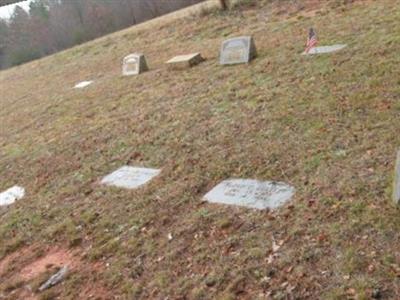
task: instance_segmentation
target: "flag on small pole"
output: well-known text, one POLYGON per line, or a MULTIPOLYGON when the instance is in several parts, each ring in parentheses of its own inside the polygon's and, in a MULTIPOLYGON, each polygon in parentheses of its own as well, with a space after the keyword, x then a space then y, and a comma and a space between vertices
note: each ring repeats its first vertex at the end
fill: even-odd
POLYGON ((308 37, 306 46, 305 53, 309 53, 309 51, 317 45, 317 36, 313 28, 310 28, 308 37))

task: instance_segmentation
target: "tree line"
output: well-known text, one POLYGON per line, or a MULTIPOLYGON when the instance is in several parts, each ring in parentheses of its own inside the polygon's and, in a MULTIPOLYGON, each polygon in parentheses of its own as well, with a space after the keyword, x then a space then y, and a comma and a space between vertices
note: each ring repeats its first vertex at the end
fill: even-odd
POLYGON ((35 0, 30 3, 30 8, 28 12, 17 5, 10 19, 0 19, 0 68, 3 69, 33 60, 107 34, 139 23, 175 10, 203 1, 204 0, 35 0))

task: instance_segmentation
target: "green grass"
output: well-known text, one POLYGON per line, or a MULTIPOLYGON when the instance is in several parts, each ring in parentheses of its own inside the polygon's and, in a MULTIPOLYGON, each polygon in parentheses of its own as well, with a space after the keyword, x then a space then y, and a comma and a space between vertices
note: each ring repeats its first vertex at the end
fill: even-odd
MULTIPOLYGON (((390 187, 396 152, 400 144, 400 80, 400 4, 393 0, 371 2, 326 1, 313 7, 300 7, 292 2, 252 2, 228 12, 212 12, 139 31, 132 29, 0 73, 0 191, 16 184, 26 187, 27 196, 8 209, 0 211, 0 258, 34 244, 45 250, 55 246, 75 249, 81 254, 75 261, 79 268, 61 285, 42 295, 43 300, 55 294, 64 299, 83 298, 90 294, 101 296, 113 295, 136 299, 186 298, 190 299, 285 298, 290 294, 303 299, 340 299, 351 296, 368 299, 378 289, 386 300, 399 298, 400 282, 395 270, 399 267, 400 225, 399 211, 391 203, 390 187), (293 205, 272 213, 203 203, 201 197, 221 180, 232 177, 285 181, 297 188, 293 205), (162 173, 145 187, 131 191, 98 185, 99 178, 125 164, 162 168, 162 173), (248 65, 225 67, 218 65, 218 51, 223 38, 246 34, 254 35, 259 56, 248 65), (320 44, 347 43, 349 47, 336 54, 312 57, 301 56, 308 26, 314 26, 319 34, 320 44), (121 74, 121 58, 133 51, 144 52, 151 70, 137 77, 123 78, 121 74), (208 59, 200 65, 185 71, 168 71, 163 63, 176 54, 199 51, 208 59), (272 264, 267 264, 273 239, 284 242, 272 264), (83 90, 71 89, 76 82, 93 79, 94 84, 83 90), (311 9, 317 12, 313 17, 308 16, 311 9)), ((0 293, 9 293, 23 264, 17 262, 3 276, 0 293)))

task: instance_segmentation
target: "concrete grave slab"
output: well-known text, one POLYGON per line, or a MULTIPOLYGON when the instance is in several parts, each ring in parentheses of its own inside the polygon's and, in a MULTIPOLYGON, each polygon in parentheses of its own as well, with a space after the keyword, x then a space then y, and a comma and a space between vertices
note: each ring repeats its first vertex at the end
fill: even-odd
POLYGON ((226 180, 220 183, 204 196, 204 200, 213 203, 217 203, 235 205, 258 209, 275 209, 281 206, 291 199, 295 192, 294 188, 282 182, 261 181, 250 179, 229 179, 231 180, 226 180))
POLYGON ((189 68, 196 65, 200 63, 205 60, 204 59, 200 53, 193 53, 191 54, 181 55, 173 57, 173 58, 166 62, 166 65, 167 63, 169 69, 184 69, 189 68))
POLYGON ((400 204, 400 149, 397 154, 397 158, 395 166, 394 180, 393 187, 393 200, 396 204, 400 204))
POLYGON ((303 55, 307 55, 322 54, 335 52, 343 49, 348 46, 345 44, 335 44, 337 45, 323 46, 322 46, 311 48, 309 52, 307 53, 304 52, 303 55))
POLYGON ((248 63, 257 56, 255 44, 253 38, 250 36, 243 36, 241 37, 237 37, 229 39, 223 42, 221 47, 220 54, 220 64, 225 65, 245 63, 248 63))
POLYGON ((162 170, 156 169, 143 168, 127 166, 124 166, 110 174, 104 177, 101 182, 103 184, 123 188, 130 189, 134 189, 139 187, 143 185, 159 174, 162 170))
POLYGON ((137 75, 146 71, 148 71, 148 66, 144 55, 140 53, 134 53, 127 56, 123 59, 123 63, 122 72, 124 76, 126 76, 137 75))
POLYGON ((15 202, 15 201, 23 198, 25 194, 25 189, 22 187, 17 186, 13 186, 0 194, 0 206, 4 206, 9 205, 15 202))
POLYGON ((92 81, 83 81, 78 83, 73 87, 77 89, 88 87, 86 86, 88 86, 94 82, 92 81))

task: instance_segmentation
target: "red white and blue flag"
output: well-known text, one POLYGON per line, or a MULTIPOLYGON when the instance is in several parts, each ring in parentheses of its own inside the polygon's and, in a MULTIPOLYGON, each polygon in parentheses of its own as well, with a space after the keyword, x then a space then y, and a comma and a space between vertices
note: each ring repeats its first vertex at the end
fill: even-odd
POLYGON ((308 37, 306 46, 305 53, 309 53, 309 51, 317 45, 317 36, 313 28, 310 28, 308 37))

